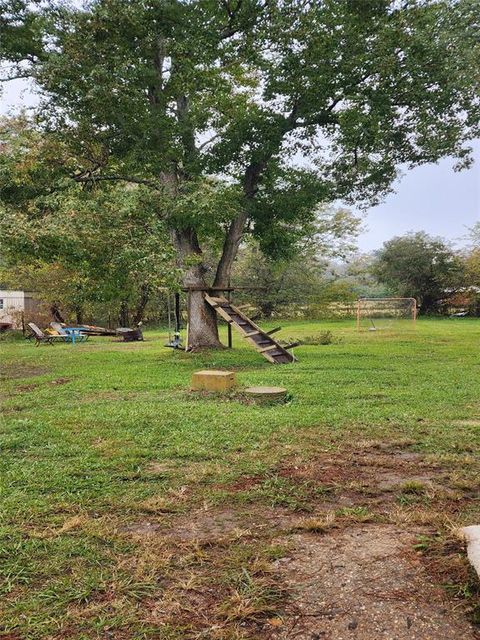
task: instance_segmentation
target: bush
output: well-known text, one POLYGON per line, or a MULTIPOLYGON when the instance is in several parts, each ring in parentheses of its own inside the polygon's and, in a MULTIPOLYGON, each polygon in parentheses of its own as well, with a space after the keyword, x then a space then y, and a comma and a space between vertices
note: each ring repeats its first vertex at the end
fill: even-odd
POLYGON ((300 339, 300 343, 303 345, 326 345, 334 343, 334 337, 330 329, 310 336, 306 336, 300 339))
POLYGON ((300 337, 291 337, 287 339, 281 341, 281 344, 288 344, 296 342, 300 345, 305 346, 313 346, 326 345, 331 344, 338 341, 334 337, 330 329, 322 332, 308 336, 300 337))
POLYGON ((13 329, 9 329, 0 333, 0 342, 17 342, 21 341, 25 339, 21 331, 13 329))

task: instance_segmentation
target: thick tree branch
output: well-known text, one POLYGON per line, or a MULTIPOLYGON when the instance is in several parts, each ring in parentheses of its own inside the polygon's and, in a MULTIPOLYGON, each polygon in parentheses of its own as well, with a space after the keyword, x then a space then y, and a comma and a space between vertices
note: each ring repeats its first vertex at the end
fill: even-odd
POLYGON ((126 176, 113 174, 109 175, 105 175, 101 174, 97 175, 89 175, 81 174, 72 176, 73 180, 80 183, 87 183, 89 182, 93 183, 97 181, 121 181, 146 185, 158 191, 162 191, 161 186, 153 181, 132 176, 126 176))
POLYGON ((259 6, 258 17, 254 17, 253 21, 248 25, 243 24, 238 24, 238 17, 244 3, 243 0, 238 0, 233 8, 230 0, 221 0, 221 3, 225 10, 228 18, 226 27, 219 33, 220 42, 233 36, 243 29, 245 32, 252 28, 257 20, 268 7, 272 3, 271 0, 266 0, 261 4, 259 6))
POLYGON ((0 82, 7 82, 20 79, 24 79, 31 78, 33 74, 27 73, 24 73, 20 74, 16 74, 12 76, 4 77, 0 78, 0 82))
POLYGON ((148 98, 152 106, 157 106, 163 103, 162 97, 162 93, 164 90, 164 63, 167 55, 164 37, 160 35, 157 39, 154 58, 153 56, 153 66, 155 70, 157 82, 148 88, 148 98))
POLYGON ((336 104, 341 101, 343 97, 335 98, 327 109, 307 120, 300 120, 301 108, 301 99, 296 97, 289 115, 278 121, 277 135, 273 137, 269 145, 264 148, 260 160, 252 161, 245 171, 243 182, 243 189, 246 205, 231 223, 226 235, 220 260, 217 268, 214 285, 218 287, 227 285, 231 270, 240 245, 248 218, 248 202, 254 201, 262 175, 272 157, 277 153, 286 134, 298 128, 315 124, 320 126, 337 123, 337 117, 332 112, 336 104))
POLYGON ((197 147, 197 151, 200 151, 205 147, 216 139, 220 137, 220 135, 222 134, 218 133, 216 134, 201 144, 197 147))
POLYGON ((226 12, 228 17, 228 21, 225 29, 221 32, 220 37, 222 40, 231 37, 237 33, 238 29, 234 24, 237 16, 241 9, 242 8, 243 0, 237 0, 235 7, 232 8, 229 0, 222 0, 221 4, 224 8, 226 12))
POLYGON ((287 117, 279 120, 276 135, 263 150, 259 160, 253 160, 246 169, 243 180, 243 191, 245 198, 245 205, 241 211, 231 223, 225 238, 221 257, 217 267, 214 286, 219 287, 227 285, 233 263, 238 251, 248 217, 249 202, 253 201, 256 195, 261 177, 271 159, 278 151, 285 135, 297 126, 297 118, 300 106, 299 100, 295 99, 291 112, 287 117))

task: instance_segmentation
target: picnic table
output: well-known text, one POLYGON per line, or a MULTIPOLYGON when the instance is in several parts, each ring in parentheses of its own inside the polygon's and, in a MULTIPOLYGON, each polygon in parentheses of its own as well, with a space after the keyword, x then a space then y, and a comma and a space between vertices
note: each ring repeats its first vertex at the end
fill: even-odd
POLYGON ((84 341, 89 337, 83 332, 81 327, 72 327, 63 327, 63 329, 68 336, 67 340, 72 342, 73 345, 77 341, 84 341))

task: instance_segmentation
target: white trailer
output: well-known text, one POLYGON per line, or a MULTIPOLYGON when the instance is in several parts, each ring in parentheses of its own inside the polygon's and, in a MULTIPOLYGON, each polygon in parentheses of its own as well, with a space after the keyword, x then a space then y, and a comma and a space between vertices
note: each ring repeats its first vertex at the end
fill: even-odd
POLYGON ((35 297, 34 292, 15 290, 0 290, 0 323, 5 324, 9 324, 16 329, 22 329, 24 320, 29 318, 35 314, 39 307, 39 301, 35 297))

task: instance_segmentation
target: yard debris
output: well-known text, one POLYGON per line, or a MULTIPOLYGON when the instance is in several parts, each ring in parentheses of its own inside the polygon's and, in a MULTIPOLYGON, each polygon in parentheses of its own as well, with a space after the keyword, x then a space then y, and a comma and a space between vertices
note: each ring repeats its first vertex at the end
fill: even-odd
POLYGON ((91 336, 115 336, 116 334, 115 330, 107 329, 103 327, 91 325, 86 325, 82 324, 77 327, 84 333, 91 336))
POLYGON ((90 336, 115 336, 116 332, 115 330, 93 325, 79 324, 69 324, 62 322, 51 323, 50 333, 58 334, 58 329, 51 325, 56 325, 61 328, 66 329, 77 329, 83 334, 90 336), (51 331, 53 328, 53 332, 51 331))
POLYGON ((116 329, 115 334, 123 339, 124 342, 139 341, 143 341, 144 339, 143 334, 141 328, 142 323, 138 323, 138 324, 135 328, 125 327, 121 327, 116 329))

